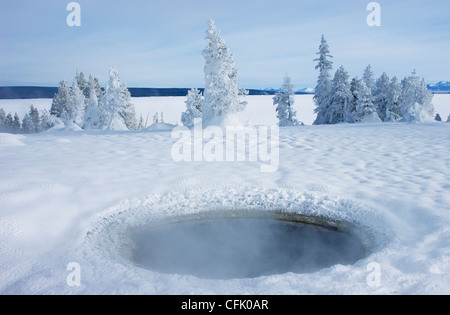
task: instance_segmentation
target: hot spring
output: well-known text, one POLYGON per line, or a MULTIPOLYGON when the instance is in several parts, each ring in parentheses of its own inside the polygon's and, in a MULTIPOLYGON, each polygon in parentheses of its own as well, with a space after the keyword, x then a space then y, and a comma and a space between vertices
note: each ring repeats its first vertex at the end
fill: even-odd
POLYGON ((219 279, 250 278, 287 273, 310 273, 339 264, 350 265, 367 256, 367 248, 351 226, 342 222, 331 221, 321 218, 304 216, 279 212, 236 212, 213 212, 181 217, 176 217, 138 227, 130 228, 127 232, 127 258, 140 267, 162 273, 171 274, 190 275, 205 279, 219 279))

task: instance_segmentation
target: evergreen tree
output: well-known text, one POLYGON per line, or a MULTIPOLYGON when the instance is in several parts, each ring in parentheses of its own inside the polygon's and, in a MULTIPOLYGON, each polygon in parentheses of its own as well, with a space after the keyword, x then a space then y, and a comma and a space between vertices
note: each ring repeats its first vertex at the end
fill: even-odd
POLYGON ((365 121, 369 120, 372 122, 376 121, 380 121, 377 112, 376 107, 372 100, 372 96, 371 91, 364 81, 361 84, 361 89, 359 93, 359 98, 357 104, 357 121, 365 121))
POLYGON ((5 127, 6 113, 2 107, 0 110, 0 131, 7 129, 5 127))
POLYGON ((293 107, 295 101, 294 97, 295 93, 293 84, 291 82, 291 78, 286 75, 284 79, 284 83, 282 88, 282 92, 278 92, 273 99, 273 102, 276 107, 277 117, 279 120, 279 127, 290 126, 295 126, 299 124, 296 118, 296 112, 293 107))
POLYGON ((92 90, 94 90, 98 102, 101 100, 102 94, 101 86, 99 82, 99 79, 90 75, 89 80, 88 87, 89 93, 88 97, 90 97, 92 90))
POLYGON ((419 122, 432 119, 434 112, 434 107, 432 103, 433 94, 428 89, 424 79, 417 76, 415 70, 411 75, 402 81, 402 101, 400 106, 401 110, 401 115, 404 121, 411 122, 419 122))
POLYGON ((86 100, 87 99, 88 99, 90 94, 89 87, 84 74, 85 73, 77 71, 75 79, 79 88, 82 92, 86 100))
POLYGON ((70 97, 70 89, 67 82, 64 80, 60 82, 60 88, 59 86, 58 91, 54 96, 50 112, 52 114, 50 115, 54 115, 59 118, 60 118, 67 115, 70 97))
POLYGON ((12 132, 17 133, 19 133, 21 129, 21 124, 19 114, 18 116, 17 111, 14 116, 14 118, 12 124, 12 132))
POLYGON ((234 58, 221 35, 219 31, 216 27, 214 21, 210 20, 206 38, 207 46, 203 51, 203 55, 205 59, 205 85, 203 111, 203 120, 206 121, 213 119, 215 117, 221 117, 244 110, 246 106, 246 102, 240 102, 240 91, 237 85, 237 70, 235 67, 234 58))
POLYGON ((440 115, 439 114, 438 112, 435 117, 435 121, 442 122, 442 119, 440 115))
POLYGON ((27 133, 32 133, 34 128, 33 125, 32 121, 29 115, 29 113, 26 113, 22 121, 22 132, 27 133))
POLYGON ((383 73, 381 77, 377 80, 374 87, 372 91, 373 98, 373 102, 377 111, 378 116, 382 121, 386 121, 387 111, 389 104, 389 91, 391 82, 387 74, 383 73))
POLYGON ((82 127, 85 111, 85 98, 83 93, 78 86, 77 80, 74 80, 70 93, 68 109, 68 123, 74 123, 82 127))
POLYGON ((363 81, 370 90, 373 91, 375 84, 374 75, 370 64, 369 64, 364 71, 363 77, 362 79, 363 81))
POLYGON ((12 113, 8 113, 5 118, 4 123, 4 128, 6 132, 12 132, 13 126, 13 118, 11 114, 12 113))
POLYGON ((330 72, 332 69, 332 61, 328 60, 332 58, 331 54, 330 56, 329 46, 323 34, 320 45, 318 53, 315 53, 320 56, 316 59, 313 60, 319 62, 315 68, 315 69, 320 71, 318 80, 317 85, 315 91, 314 99, 316 106, 315 113, 317 113, 317 117, 314 123, 315 125, 326 124, 330 120, 328 116, 330 103, 332 85, 331 87, 331 77, 330 72))
POLYGON ((30 124, 29 131, 27 132, 33 133, 37 133, 41 131, 41 120, 39 112, 33 105, 31 105, 29 113, 30 124))
POLYGON ((196 87, 188 91, 187 100, 185 101, 186 107, 186 111, 182 113, 181 121, 184 126, 188 127, 192 127, 195 123, 196 119, 202 118, 203 106, 204 99, 202 93, 196 87))
POLYGON ((362 80, 357 77, 356 77, 352 79, 350 86, 350 90, 352 94, 353 97, 350 109, 350 113, 347 114, 348 119, 346 121, 350 123, 359 121, 358 117, 357 110, 360 92, 362 89, 362 80))
POLYGON ((56 122, 57 120, 55 116, 50 115, 46 109, 44 109, 40 114, 41 118, 40 131, 42 132, 48 130, 52 128, 56 125, 56 122))
POLYGON ((90 90, 91 92, 86 110, 84 118, 83 129, 99 129, 99 128, 102 124, 101 117, 102 117, 98 104, 98 100, 96 94, 96 90, 92 88, 90 90))
POLYGON ((402 89, 400 84, 397 78, 393 77, 390 82, 390 85, 388 91, 388 99, 387 104, 385 121, 390 122, 395 122, 401 120, 401 109, 400 109, 402 89))
POLYGON ((101 110, 103 115, 101 128, 108 130, 119 130, 136 129, 137 125, 134 107, 130 102, 131 96, 125 84, 121 82, 118 71, 114 68, 110 68, 110 77, 101 101, 101 110))
POLYGON ((447 120, 447 123, 450 123, 450 113, 447 120))
POLYGON ((332 90, 330 102, 331 102, 328 113, 326 115, 329 120, 325 123, 331 124, 335 124, 345 122, 350 119, 350 110, 352 106, 353 96, 351 90, 350 91, 349 75, 342 65, 336 72, 334 78, 332 82, 332 90))

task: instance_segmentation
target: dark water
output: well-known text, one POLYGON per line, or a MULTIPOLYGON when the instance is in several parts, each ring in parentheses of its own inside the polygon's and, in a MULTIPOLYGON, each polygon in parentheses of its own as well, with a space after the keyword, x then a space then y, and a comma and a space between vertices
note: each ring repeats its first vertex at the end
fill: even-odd
POLYGON ((143 228, 131 232, 130 236, 136 246, 131 259, 137 264, 145 268, 162 273, 192 275, 200 278, 213 279, 251 278, 267 275, 280 274, 289 272, 298 273, 309 273, 338 264, 352 264, 365 256, 365 249, 361 243, 350 234, 332 230, 308 224, 287 222, 274 219, 253 219, 249 218, 233 219, 207 219, 189 222, 168 224, 163 226, 143 228))

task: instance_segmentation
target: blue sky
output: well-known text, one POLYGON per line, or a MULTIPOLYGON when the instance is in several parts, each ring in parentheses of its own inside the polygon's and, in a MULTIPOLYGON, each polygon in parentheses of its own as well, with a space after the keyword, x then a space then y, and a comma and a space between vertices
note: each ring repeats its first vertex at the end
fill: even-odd
POLYGON ((415 70, 429 82, 450 80, 450 2, 446 0, 427 1, 421 0, 393 0, 377 1, 381 6, 381 27, 369 27, 366 22, 368 0, 342 0, 338 1, 308 0, 130 0, 78 0, 81 7, 81 27, 70 27, 66 24, 68 0, 0 0, 0 85, 23 85, 56 86, 62 78, 71 81, 77 69, 100 78, 102 85, 106 82, 109 66, 116 66, 122 78, 130 87, 202 87, 204 83, 203 70, 204 62, 201 52, 206 44, 204 40, 208 20, 213 18, 235 57, 239 85, 246 88, 280 87, 285 73, 289 74, 297 88, 314 87, 317 76, 313 60, 323 33, 329 42, 335 70, 342 64, 352 76, 360 76, 367 65, 371 64, 376 76, 380 76, 383 71, 401 78, 415 70))

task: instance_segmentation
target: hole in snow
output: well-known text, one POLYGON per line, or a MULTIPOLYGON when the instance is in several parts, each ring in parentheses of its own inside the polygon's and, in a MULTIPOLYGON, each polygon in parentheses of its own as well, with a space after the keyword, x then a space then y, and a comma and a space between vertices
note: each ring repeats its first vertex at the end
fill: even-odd
POLYGON ((127 255, 136 265, 158 272, 172 274, 192 275, 200 278, 213 279, 253 278, 263 276, 290 272, 297 273, 309 273, 338 264, 353 264, 366 256, 367 252, 362 242, 341 223, 328 221, 322 219, 278 212, 252 213, 243 212, 239 216, 234 212, 228 215, 213 213, 181 218, 175 218, 161 222, 133 228, 128 231, 129 240, 133 245, 127 255))

